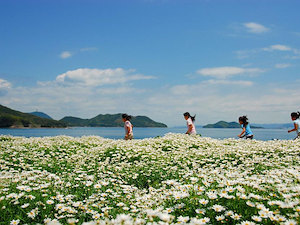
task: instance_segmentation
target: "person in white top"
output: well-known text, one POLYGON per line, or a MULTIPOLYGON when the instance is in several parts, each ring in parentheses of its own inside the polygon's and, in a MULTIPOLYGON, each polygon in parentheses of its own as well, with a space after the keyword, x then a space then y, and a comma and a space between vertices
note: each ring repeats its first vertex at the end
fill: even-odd
POLYGON ((298 111, 299 112, 295 112, 291 113, 291 119, 293 120, 294 124, 294 128, 290 130, 288 130, 288 133, 295 131, 297 132, 297 137, 294 139, 300 138, 300 122, 299 118, 300 116, 300 112, 298 111))
POLYGON ((193 117, 191 116, 189 112, 187 112, 183 114, 186 121, 187 121, 187 125, 188 129, 186 133, 187 134, 195 134, 197 133, 195 127, 194 123, 196 115, 193 117))
POLYGON ((125 138, 123 139, 128 140, 132 140, 133 138, 133 126, 130 121, 131 117, 132 118, 131 116, 126 114, 122 114, 122 119, 124 123, 125 133, 125 138))

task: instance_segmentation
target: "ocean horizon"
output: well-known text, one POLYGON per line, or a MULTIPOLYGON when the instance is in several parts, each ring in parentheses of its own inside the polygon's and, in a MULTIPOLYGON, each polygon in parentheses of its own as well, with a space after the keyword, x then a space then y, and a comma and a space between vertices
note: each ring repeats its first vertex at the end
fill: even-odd
MULTIPOLYGON (((11 129, 3 128, 0 129, 0 135, 6 135, 26 137, 47 137, 58 136, 62 135, 75 137, 90 136, 99 136, 104 138, 115 139, 124 139, 124 127, 70 127, 68 128, 15 128, 11 129)), ((168 133, 185 133, 187 128, 185 127, 151 128, 153 127, 143 128, 135 127, 133 131, 135 139, 154 138, 159 136, 163 136, 168 133)), ((296 134, 295 132, 289 133, 288 134, 287 129, 255 129, 254 127, 253 131, 254 135, 254 139, 264 141, 277 139, 286 140, 291 140, 295 138, 296 134)), ((241 133, 241 129, 237 128, 203 128, 197 126, 197 133, 204 137, 208 137, 212 138, 219 139, 233 138, 238 139, 237 135, 241 133)))

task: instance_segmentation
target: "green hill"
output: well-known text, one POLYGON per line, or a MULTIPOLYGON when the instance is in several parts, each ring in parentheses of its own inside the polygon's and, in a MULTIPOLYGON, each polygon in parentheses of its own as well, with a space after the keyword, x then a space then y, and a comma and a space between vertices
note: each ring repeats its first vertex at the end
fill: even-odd
POLYGON ((214 124, 208 124, 202 127, 205 128, 238 128, 242 127, 238 124, 240 123, 234 122, 228 122, 224 121, 220 121, 214 124))
POLYGON ((85 126, 89 126, 88 119, 83 119, 75 117, 74 117, 69 116, 65 117, 59 121, 66 123, 64 124, 67 124, 67 126, 77 126, 81 127, 85 126))
POLYGON ((34 112, 32 112, 28 113, 39 117, 48 119, 52 119, 50 116, 45 113, 36 111, 34 112))
MULTIPOLYGON (((214 124, 208 124, 202 127, 205 128, 241 128, 241 125, 239 123, 235 122, 228 122, 224 121, 220 121, 214 124)), ((261 128, 263 127, 252 126, 250 123, 251 128, 261 128)))
MULTIPOLYGON (((123 123, 121 116, 123 115, 120 113, 118 114, 100 114, 97 116, 93 118, 89 119, 83 119, 75 117, 65 117, 59 121, 66 123, 69 126, 80 126, 101 127, 119 127, 124 126, 124 121, 123 123)), ((131 123, 136 127, 168 127, 165 124, 153 121, 153 120, 145 116, 135 116, 137 117, 132 117, 131 123)))
POLYGON ((0 128, 11 128, 16 127, 20 128, 25 127, 66 127, 66 125, 62 122, 50 119, 43 118, 27 113, 16 111, 2 105, 0 105, 0 128))

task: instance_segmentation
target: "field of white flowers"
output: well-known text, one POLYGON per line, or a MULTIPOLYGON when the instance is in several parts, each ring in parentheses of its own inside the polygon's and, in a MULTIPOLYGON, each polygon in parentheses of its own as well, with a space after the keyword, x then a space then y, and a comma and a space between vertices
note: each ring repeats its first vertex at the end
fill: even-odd
POLYGON ((259 224, 300 224, 300 141, 265 141, 228 139, 222 140, 177 134, 169 134, 163 137, 129 141, 105 139, 100 137, 86 137, 76 138, 63 136, 40 138, 29 138, 0 136, 0 224, 91 224, 194 224, 240 224, 244 225, 259 224))

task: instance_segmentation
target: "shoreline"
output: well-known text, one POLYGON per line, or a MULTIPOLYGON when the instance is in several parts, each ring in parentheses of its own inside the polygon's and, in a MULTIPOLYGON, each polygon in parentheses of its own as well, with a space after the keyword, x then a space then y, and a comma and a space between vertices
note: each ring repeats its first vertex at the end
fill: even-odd
MULTIPOLYGON (((80 138, 82 137, 93 136, 101 137, 106 139, 119 140, 124 139, 124 132, 123 128, 119 127, 109 128, 90 128, 78 127, 71 129, 48 129, 44 128, 40 129, 0 129, 0 136, 23 137, 29 138, 34 137, 53 137, 64 136, 80 138)), ((166 128, 162 129, 152 128, 136 128, 134 135, 134 140, 141 140, 145 139, 152 138, 164 137, 169 134, 184 134, 186 129, 178 129, 166 128)), ((254 134, 254 140, 257 141, 284 140, 293 140, 296 136, 292 133, 287 133, 286 130, 278 129, 258 129, 254 134)), ((203 129, 198 129, 198 134, 201 134, 201 137, 206 138, 211 138, 217 140, 226 140, 224 139, 240 140, 237 136, 238 130, 233 128, 231 129, 224 128, 224 129, 215 128, 213 129, 203 129)))
MULTIPOLYGON (((0 127, 0 129, 13 129, 11 130, 16 129, 63 129, 80 128, 123 128, 123 126, 104 126, 106 127, 102 126, 73 126, 71 127, 0 127)), ((170 127, 152 127, 148 126, 150 127, 133 127, 136 128, 172 128, 170 127)))

